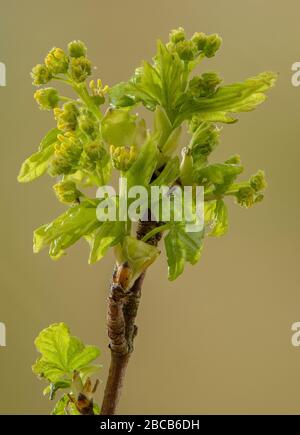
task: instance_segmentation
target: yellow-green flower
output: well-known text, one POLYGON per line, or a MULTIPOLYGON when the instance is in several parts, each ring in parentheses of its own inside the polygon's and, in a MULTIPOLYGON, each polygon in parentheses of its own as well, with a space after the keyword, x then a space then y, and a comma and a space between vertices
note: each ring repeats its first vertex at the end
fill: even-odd
POLYGON ((76 172, 78 168, 78 165, 82 151, 82 143, 76 135, 70 132, 68 132, 63 135, 58 135, 58 141, 55 146, 55 154, 51 164, 50 172, 53 176, 65 174, 70 174, 76 172))
POLYGON ((86 80, 87 77, 91 75, 91 63, 86 57, 82 56, 81 57, 75 58, 71 58, 70 67, 70 73, 72 78, 75 82, 80 83, 86 80))
POLYGON ((54 109, 54 115, 57 122, 58 129, 64 131, 75 131, 78 125, 78 121, 79 111, 75 103, 73 102, 68 102, 63 105, 62 109, 58 108, 54 109))
POLYGON ((77 184, 72 181, 61 181, 53 186, 54 191, 56 196, 60 202, 67 204, 70 204, 78 202, 80 197, 82 196, 82 193, 77 189, 76 185, 77 184))
POLYGON ((48 68, 43 64, 38 64, 32 69, 31 76, 33 80, 33 84, 37 86, 43 85, 48 83, 51 79, 52 75, 48 68))
POLYGON ((34 97, 37 102, 42 110, 50 110, 56 108, 60 100, 58 92, 53 88, 43 88, 45 89, 40 89, 35 92, 34 97))
POLYGON ((121 146, 117 147, 113 145, 110 146, 110 151, 112 162, 113 165, 115 169, 126 172, 132 165, 135 161, 137 157, 137 150, 135 146, 121 146))
POLYGON ((68 57, 62 49, 54 47, 49 53, 48 53, 45 59, 45 63, 50 72, 54 75, 57 74, 64 74, 68 71, 69 59, 68 57))
POLYGON ((106 154, 106 151, 101 142, 97 141, 94 141, 84 146, 84 153, 82 154, 81 163, 85 170, 94 171, 97 165, 98 164, 99 164, 106 154))

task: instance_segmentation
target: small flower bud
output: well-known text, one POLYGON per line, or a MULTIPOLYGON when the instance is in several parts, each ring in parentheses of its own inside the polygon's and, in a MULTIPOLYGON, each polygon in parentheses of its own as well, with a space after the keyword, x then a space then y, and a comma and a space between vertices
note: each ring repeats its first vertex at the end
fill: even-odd
POLYGON ((171 42, 175 44, 176 44, 181 41, 184 41, 185 39, 185 32, 183 28, 181 27, 180 27, 177 29, 172 30, 169 36, 171 42))
POLYGON ((43 85, 48 83, 51 79, 52 75, 46 65, 42 64, 38 64, 32 69, 31 76, 33 80, 33 84, 37 86, 43 85))
POLYGON ((255 202, 256 198, 255 191, 253 190, 251 186, 246 186, 240 188, 236 195, 237 202, 242 206, 248 208, 252 206, 255 202))
POLYGON ((54 75, 57 74, 63 74, 67 72, 68 71, 69 59, 62 49, 58 48, 53 48, 48 54, 45 59, 45 63, 50 72, 54 75))
POLYGON ((255 192, 259 192, 265 189, 266 189, 267 185, 264 172, 260 170, 260 171, 256 172, 258 173, 254 175, 250 178, 250 184, 252 188, 255 192))
POLYGON ((77 188, 75 183, 72 181, 62 181, 53 186, 53 187, 55 194, 59 201, 65 204, 70 204, 78 202, 80 197, 82 194, 77 188))
POLYGON ((50 110, 56 108, 60 100, 58 92, 53 88, 46 88, 44 89, 40 89, 35 92, 34 97, 37 102, 42 110, 50 110))
POLYGON ((82 151, 82 146, 81 142, 73 133, 68 132, 63 135, 58 135, 58 141, 55 146, 55 153, 54 158, 51 163, 51 167, 50 172, 53 176, 65 174, 70 174, 75 172, 78 168, 78 164, 82 151))
POLYGON ((102 144, 97 141, 95 141, 85 145, 81 160, 81 164, 84 168, 85 169, 89 171, 94 171, 96 167, 106 155, 106 151, 102 144))
POLYGON ((194 97, 211 97, 217 91, 218 87, 222 81, 216 73, 212 72, 207 72, 209 73, 204 73, 200 76, 196 76, 191 79, 188 90, 190 94, 194 97))
POLYGON ((78 58, 71 58, 70 72, 72 77, 75 82, 80 83, 86 80, 87 77, 91 75, 91 63, 86 57, 82 56, 78 58))
POLYGON ((196 55, 195 48, 194 44, 190 41, 188 40, 184 40, 179 42, 178 42, 175 47, 175 50, 178 54, 181 59, 188 62, 194 60, 196 55))
POLYGON ((212 34, 207 37, 207 41, 205 45, 203 50, 206 57, 209 58, 213 57, 219 49, 220 48, 222 43, 222 39, 216 34, 212 34))
POLYGON ((96 162, 100 161, 105 155, 106 153, 105 149, 101 143, 96 141, 97 142, 92 142, 85 146, 84 151, 85 149, 85 152, 90 159, 96 162))
POLYGON ((205 33, 201 32, 198 32, 194 34, 191 40, 195 45, 198 51, 202 51, 204 48, 207 42, 207 36, 205 33))
POLYGON ((85 57, 87 53, 87 48, 85 44, 81 41, 80 40, 77 40, 70 42, 68 46, 69 53, 71 57, 76 58, 85 57))
POLYGON ((112 162, 114 168, 120 171, 124 171, 124 172, 128 171, 137 158, 137 150, 135 146, 121 146, 117 147, 113 145, 110 146, 110 151, 112 162))
POLYGON ((73 102, 68 102, 63 105, 62 109, 58 108, 54 108, 54 115, 57 122, 58 129, 64 131, 75 131, 77 127, 78 123, 77 119, 79 115, 79 111, 75 103, 73 102))

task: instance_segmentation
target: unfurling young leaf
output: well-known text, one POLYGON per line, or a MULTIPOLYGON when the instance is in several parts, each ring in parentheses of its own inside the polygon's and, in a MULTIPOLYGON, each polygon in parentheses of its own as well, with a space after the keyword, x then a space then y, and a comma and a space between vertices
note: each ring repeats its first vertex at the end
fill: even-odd
POLYGON ((92 204, 84 202, 84 203, 71 207, 68 211, 56 219, 51 223, 44 225, 36 230, 34 233, 34 252, 37 253, 41 251, 45 246, 50 246, 49 255, 54 259, 60 258, 64 253, 64 251, 82 237, 88 235, 100 225, 96 215, 96 202, 92 204))
MULTIPOLYGON (((83 385, 89 380, 87 373, 92 374, 100 370, 101 366, 92 364, 100 354, 100 350, 94 346, 85 346, 80 339, 71 335, 69 329, 65 323, 58 323, 50 326, 42 331, 36 339, 35 343, 37 350, 41 355, 31 369, 40 378, 49 382, 49 386, 44 392, 50 395, 50 399, 53 400, 57 391, 62 389, 70 391, 69 396, 74 397, 73 406, 77 399, 76 394, 74 380, 78 379, 76 382, 83 385)), ((68 396, 63 395, 54 408, 53 414, 58 415, 66 413, 67 405, 70 400, 68 396)), ((71 413, 79 413, 74 405, 71 409, 71 413)))
POLYGON ((47 171, 50 161, 54 153, 54 144, 60 131, 55 128, 50 131, 45 137, 40 144, 39 150, 27 159, 25 161, 22 166, 18 177, 18 181, 24 183, 32 181, 41 176, 47 171))

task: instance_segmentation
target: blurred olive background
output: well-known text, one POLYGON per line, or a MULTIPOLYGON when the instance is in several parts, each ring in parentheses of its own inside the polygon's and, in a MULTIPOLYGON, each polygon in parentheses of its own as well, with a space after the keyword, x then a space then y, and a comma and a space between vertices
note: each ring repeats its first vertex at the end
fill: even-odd
POLYGON ((300 350, 291 346, 291 324, 300 319, 299 264, 300 218, 299 191, 299 133, 300 89, 291 86, 291 64, 300 60, 299 23, 300 3, 295 0, 282 2, 251 0, 203 1, 199 0, 108 1, 53 0, 49 2, 1 0, 0 33, 0 60, 7 65, 7 88, 0 88, 1 158, 1 207, 0 320, 7 325, 7 348, 0 348, 0 414, 48 414, 52 405, 42 395, 43 384, 31 374, 31 365, 37 357, 33 342, 40 330, 54 322, 65 321, 84 342, 101 346, 103 370, 100 377, 105 383, 109 362, 105 324, 107 291, 113 263, 112 254, 93 267, 87 264, 88 245, 83 241, 70 250, 67 256, 58 262, 51 262, 46 251, 37 256, 32 254, 32 230, 57 216, 63 209, 51 191, 52 179, 45 177, 29 185, 18 185, 16 178, 21 162, 35 150, 41 138, 54 123, 51 114, 39 112, 32 96, 34 91, 29 74, 33 64, 40 63, 51 46, 65 47, 70 40, 81 39, 88 45, 90 57, 98 68, 95 74, 109 85, 127 79, 142 59, 150 59, 155 51, 155 41, 158 37, 166 39, 170 30, 182 25, 190 36, 195 31, 218 32, 225 42, 217 57, 203 63, 202 68, 220 72, 226 83, 242 80, 265 70, 274 70, 280 73, 278 84, 269 94, 268 101, 253 112, 241 115, 238 124, 224 127, 222 144, 214 155, 217 160, 239 152, 248 176, 262 167, 267 173, 269 188, 264 202, 248 211, 230 203, 230 231, 225 238, 207 240, 202 260, 196 267, 186 267, 185 274, 174 283, 168 282, 164 255, 149 271, 145 284, 138 320, 139 330, 135 352, 130 363, 119 413, 134 414, 300 413, 300 350))

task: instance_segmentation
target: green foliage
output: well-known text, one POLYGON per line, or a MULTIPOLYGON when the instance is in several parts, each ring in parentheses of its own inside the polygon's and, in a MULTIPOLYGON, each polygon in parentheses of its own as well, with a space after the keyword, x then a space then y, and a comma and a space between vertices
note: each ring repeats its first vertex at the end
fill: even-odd
POLYGON ((84 201, 80 204, 73 206, 60 216, 50 223, 42 226, 34 231, 34 252, 37 253, 41 251, 45 247, 49 246, 49 254, 52 259, 58 259, 64 254, 65 250, 81 238, 89 234, 101 225, 96 216, 96 208, 97 202, 84 201))
POLYGON ((239 156, 232 156, 224 162, 213 162, 212 155, 220 141, 220 123, 230 124, 237 121, 235 114, 250 111, 265 100, 267 90, 274 85, 276 74, 269 72, 259 74, 240 83, 225 85, 217 73, 209 71, 196 75, 195 68, 205 58, 214 57, 223 42, 217 34, 195 33, 189 40, 183 28, 171 31, 168 43, 157 41, 157 51, 151 62, 144 61, 127 82, 121 82, 110 88, 103 86, 101 80, 86 82, 92 71, 85 44, 79 40, 69 43, 67 52, 59 48, 54 48, 46 55, 45 62, 34 67, 32 71, 33 82, 38 87, 57 81, 65 83, 76 93, 74 98, 62 96, 53 88, 40 88, 34 95, 41 109, 52 110, 58 127, 50 131, 40 145, 38 150, 23 163, 18 178, 19 182, 29 182, 46 173, 62 178, 55 183, 54 190, 58 199, 69 206, 68 210, 52 222, 37 229, 34 235, 34 251, 38 252, 47 245, 52 259, 60 258, 68 247, 84 237, 90 245, 89 263, 94 263, 102 259, 110 247, 115 247, 117 262, 130 264, 131 283, 158 257, 158 250, 148 244, 149 235, 139 242, 133 235, 131 222, 98 222, 95 209, 100 202, 90 198, 84 190, 87 186, 97 188, 108 183, 115 171, 118 177, 125 177, 129 188, 136 185, 143 186, 203 186, 205 202, 205 228, 197 233, 188 232, 185 222, 158 223, 162 231, 167 231, 165 245, 169 269, 169 278, 174 279, 182 273, 186 262, 195 264, 201 256, 205 235, 220 236, 226 233, 228 228, 228 211, 225 199, 232 196, 239 205, 249 207, 262 200, 266 184, 264 173, 260 171, 245 181, 237 181, 243 170, 239 156), (153 131, 148 130, 142 117, 136 112, 140 104, 153 112, 153 131), (107 101, 110 106, 104 111, 101 107, 107 101), (190 137, 186 143, 185 129, 190 137))
POLYGON ((177 225, 173 225, 165 238, 165 243, 168 265, 169 279, 174 280, 183 272, 186 261, 193 265, 197 263, 201 257, 204 233, 202 231, 196 232, 187 232, 185 228, 181 223, 177 225))
MULTIPOLYGON (((69 396, 64 394, 59 400, 56 405, 53 412, 54 415, 60 415, 66 413, 67 406, 70 400, 69 397, 78 394, 78 383, 83 385, 88 380, 89 376, 100 370, 101 366, 94 363, 100 354, 100 350, 94 346, 85 346, 79 338, 71 335, 68 327, 63 323, 54 324, 43 330, 35 340, 35 345, 38 351, 41 355, 32 368, 34 374, 50 384, 44 389, 44 395, 49 394, 50 399, 53 400, 59 390, 68 390, 69 396)), ((73 403, 69 409, 69 413, 74 414, 79 413, 73 403)))

